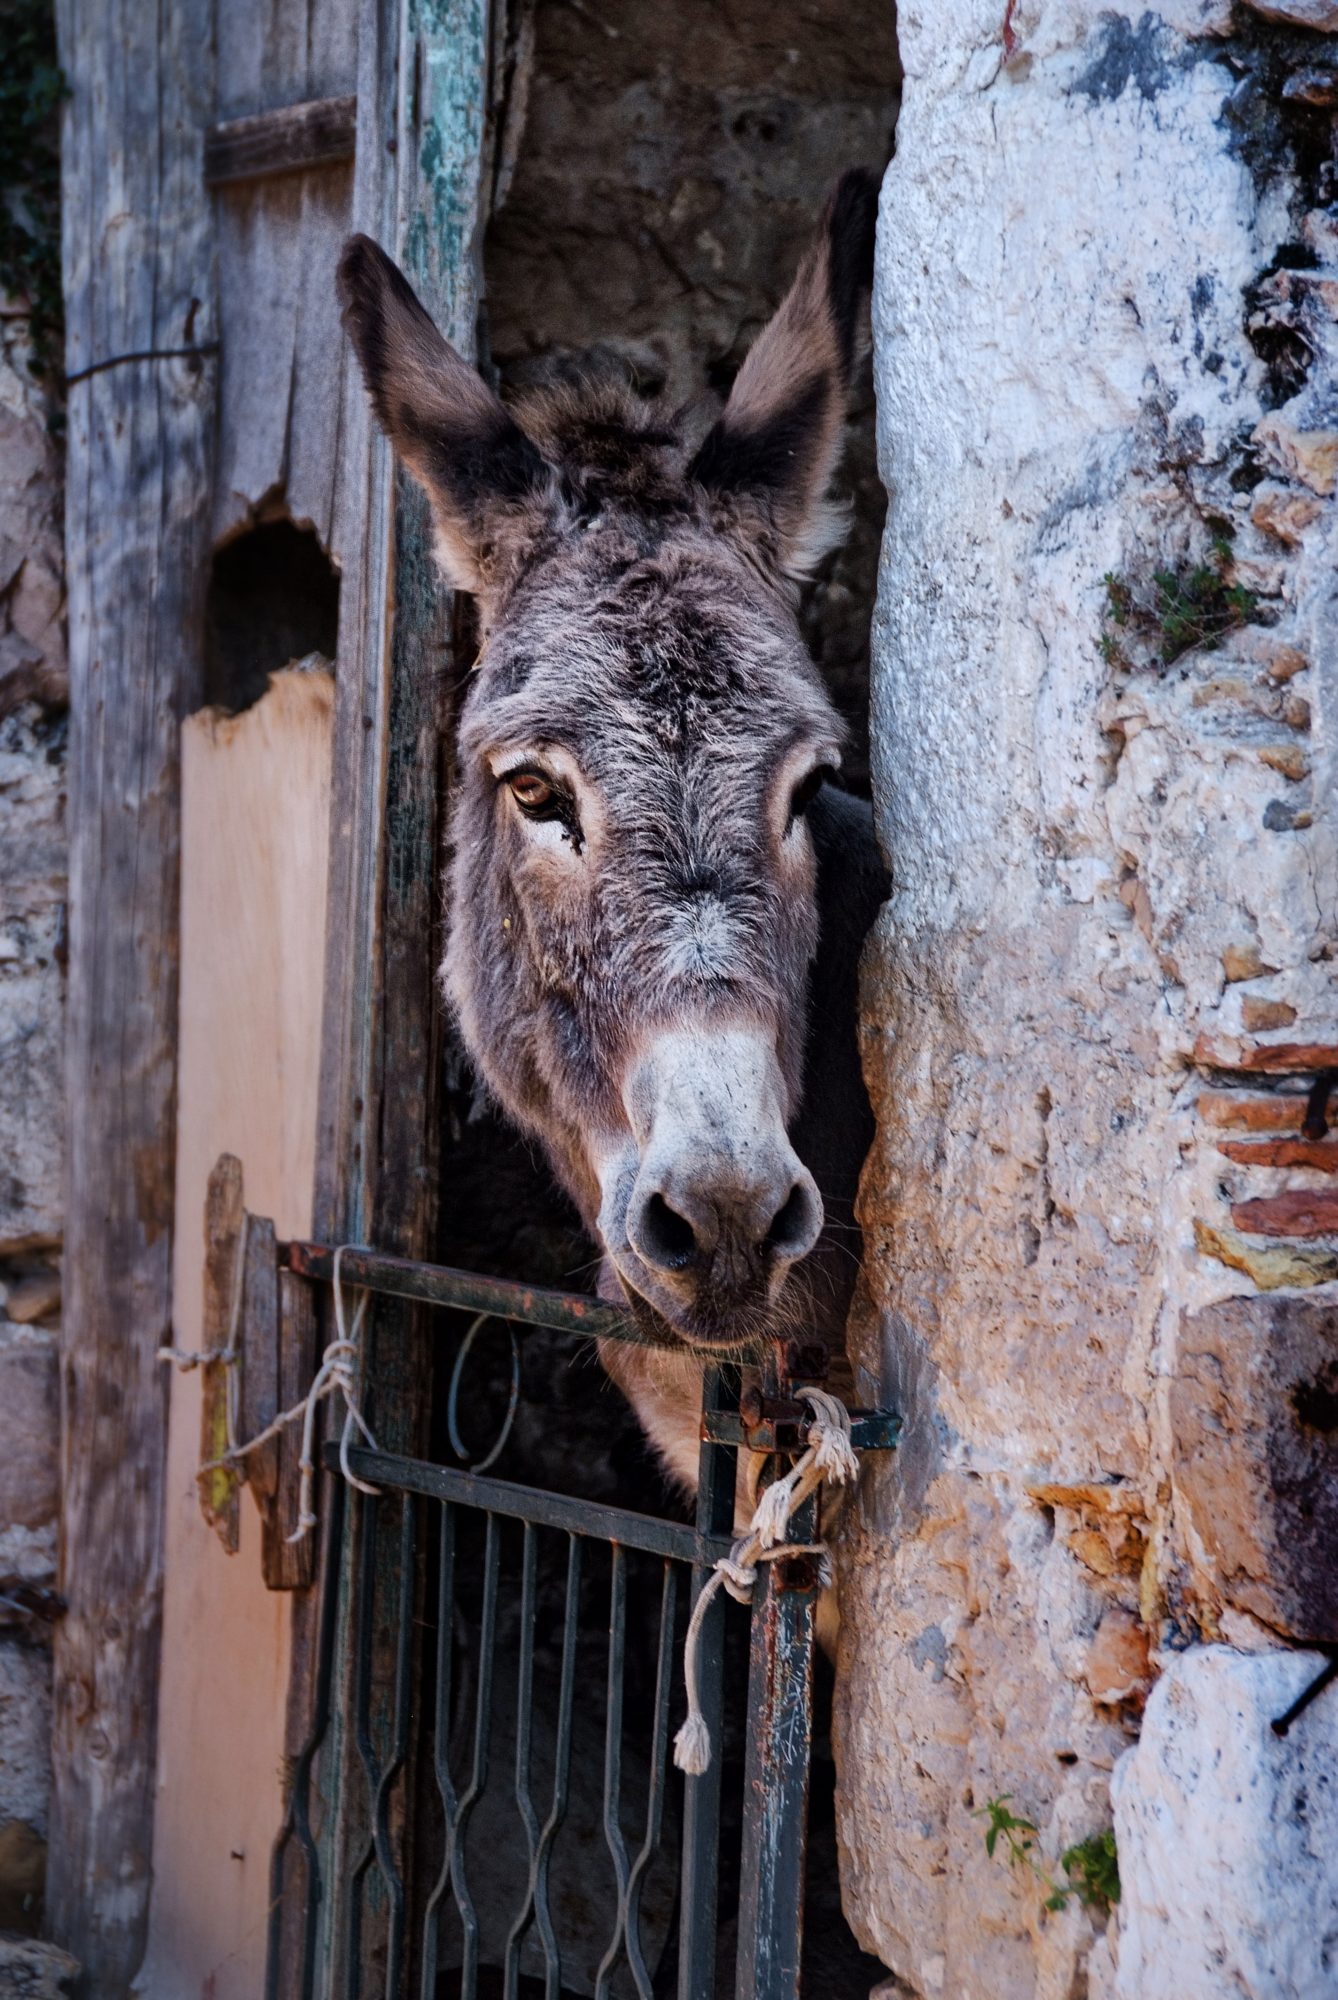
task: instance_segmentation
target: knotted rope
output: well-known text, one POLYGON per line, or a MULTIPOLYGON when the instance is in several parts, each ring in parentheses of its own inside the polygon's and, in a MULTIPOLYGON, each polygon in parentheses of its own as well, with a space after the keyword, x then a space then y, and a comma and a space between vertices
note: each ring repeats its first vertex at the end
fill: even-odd
POLYGON ((276 1416, 259 1434, 241 1444, 236 1439, 238 1384, 236 1362, 244 1279, 245 1229, 240 1232, 227 1340, 222 1347, 193 1353, 169 1346, 158 1349, 158 1360, 172 1362, 186 1373, 200 1365, 217 1363, 226 1366, 226 1450, 218 1457, 199 1465, 196 1476, 236 1464, 300 1418, 303 1422, 297 1526, 286 1542, 299 1544, 318 1522, 314 1509, 315 1423, 319 1403, 335 1393, 343 1395, 345 1411, 340 1441, 340 1469, 345 1480, 360 1491, 376 1496, 380 1489, 355 1475, 347 1454, 358 1430, 372 1450, 379 1449, 357 1401, 357 1364, 361 1334, 370 1294, 362 1291, 349 1328, 346 1319, 341 1262, 348 1245, 340 1245, 334 1254, 332 1277, 336 1335, 326 1346, 309 1390, 299 1402, 276 1416))
POLYGON ((837 1398, 819 1389, 805 1386, 796 1393, 813 1408, 808 1447, 789 1472, 772 1484, 757 1503, 749 1531, 717 1563, 699 1595, 689 1623, 685 1642, 684 1673, 689 1713, 674 1740, 674 1763, 688 1775, 700 1775, 709 1768, 712 1752, 709 1729, 699 1700, 699 1659, 701 1631, 713 1596, 723 1587, 738 1603, 750 1602, 760 1563, 808 1553, 819 1557, 819 1577, 824 1588, 831 1583, 830 1551, 824 1543, 790 1543, 785 1538, 791 1517, 810 1499, 825 1479, 842 1485, 858 1478, 858 1462, 851 1440, 849 1413, 837 1398))

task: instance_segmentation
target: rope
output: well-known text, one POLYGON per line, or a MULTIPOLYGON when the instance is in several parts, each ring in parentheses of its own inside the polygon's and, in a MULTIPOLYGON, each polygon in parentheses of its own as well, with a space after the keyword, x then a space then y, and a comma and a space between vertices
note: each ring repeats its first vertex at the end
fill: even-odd
POLYGON ((728 1556, 720 1557, 699 1595, 690 1620, 685 1641, 684 1672, 688 1714, 675 1738, 674 1763, 689 1776, 701 1775, 709 1768, 712 1752, 710 1733, 699 1699, 699 1659, 701 1630, 712 1599, 722 1587, 739 1603, 750 1603, 760 1563, 802 1554, 818 1555, 823 1588, 831 1583, 830 1551, 824 1543, 790 1543, 785 1538, 790 1519, 812 1496, 826 1478, 839 1485, 853 1481, 858 1476, 858 1461, 851 1441, 849 1413, 838 1399, 819 1389, 804 1386, 796 1393, 814 1409, 807 1448, 788 1473, 773 1483, 757 1503, 749 1533, 734 1543, 728 1556))
POLYGON ((380 1489, 355 1475, 347 1454, 358 1430, 372 1450, 379 1449, 358 1403, 356 1371, 360 1339, 370 1294, 362 1291, 349 1329, 346 1320, 341 1263, 347 1244, 335 1251, 332 1276, 336 1335, 326 1346, 309 1390, 299 1402, 276 1416, 260 1433, 242 1444, 236 1440, 238 1386, 236 1341, 240 1324, 245 1260, 245 1229, 239 1235, 228 1336, 224 1346, 195 1353, 168 1346, 158 1349, 158 1360, 171 1362, 186 1372, 203 1365, 221 1364, 227 1367, 226 1450, 218 1457, 199 1465, 196 1476, 236 1464, 301 1417, 303 1426, 299 1464, 300 1480, 297 1524, 287 1543, 300 1543, 318 1522, 314 1509, 315 1421, 319 1403, 336 1392, 343 1396, 345 1411, 340 1443, 340 1469, 345 1481, 362 1492, 376 1496, 380 1489))

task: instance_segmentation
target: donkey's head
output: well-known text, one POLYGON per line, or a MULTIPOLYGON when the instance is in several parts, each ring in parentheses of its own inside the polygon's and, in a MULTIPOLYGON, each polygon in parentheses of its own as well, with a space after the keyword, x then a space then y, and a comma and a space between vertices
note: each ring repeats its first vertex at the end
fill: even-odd
POLYGON ((801 1084, 808 970, 816 948, 815 857, 804 811, 840 753, 842 727, 796 628, 793 587, 834 539, 827 489, 837 456, 860 307, 871 273, 875 188, 869 176, 843 179, 788 296, 749 354, 722 415, 694 453, 673 418, 608 385, 538 394, 509 412, 443 340, 399 272, 367 238, 349 242, 339 272, 346 319, 380 423, 430 499, 447 576, 479 599, 484 642, 460 723, 445 981, 471 1052, 508 1112, 542 1140, 640 1316, 698 1346, 735 1345, 774 1322, 788 1272, 814 1248, 824 1220, 819 1192, 788 1138, 801 1084))

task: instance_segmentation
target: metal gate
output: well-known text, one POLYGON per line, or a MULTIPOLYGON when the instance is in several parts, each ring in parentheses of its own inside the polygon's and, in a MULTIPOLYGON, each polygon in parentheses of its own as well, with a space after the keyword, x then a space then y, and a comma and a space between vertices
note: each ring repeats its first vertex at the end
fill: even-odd
MULTIPOLYGON (((737 1369, 707 1368, 696 1523, 659 1518, 384 1450, 352 1449, 349 1469, 377 1493, 347 1492, 329 1444, 315 1704, 310 1732, 288 1775, 287 1813, 273 1854, 269 2000, 523 1996, 773 2000, 799 1993, 817 1560, 802 1554, 763 1565, 748 1618, 746 1686, 727 1687, 724 1594, 706 1612, 699 1655, 700 1701, 718 1752, 732 1695, 745 1742, 739 1814, 722 1816, 722 1755, 700 1776, 678 1779, 669 1746, 683 1707, 682 1632, 688 1610, 732 1537, 738 1447, 785 1456, 802 1450, 809 1412, 791 1393, 821 1358, 788 1342, 761 1356, 742 1403, 737 1369), (735 1871, 727 1840, 737 1842, 737 1948, 731 1973, 718 1929, 717 1884, 735 1871), (588 1826, 574 1826, 574 1776, 598 1762, 598 1856, 588 1826), (646 1626, 653 1682, 628 1687, 628 1645, 646 1626), (596 1637, 602 1672, 588 1670, 596 1637)), ((344 1281, 373 1295, 497 1316, 514 1329, 509 1424, 520 1390, 519 1349, 546 1327, 612 1341, 634 1338, 623 1315, 598 1301, 352 1249, 341 1254, 344 1281)), ((325 1293, 334 1271, 330 1248, 295 1242, 278 1248, 281 1267, 325 1293)), ((896 1420, 867 1413, 852 1425, 857 1449, 894 1444, 896 1420)), ((790 1534, 804 1542, 818 1533, 811 1503, 790 1534)))

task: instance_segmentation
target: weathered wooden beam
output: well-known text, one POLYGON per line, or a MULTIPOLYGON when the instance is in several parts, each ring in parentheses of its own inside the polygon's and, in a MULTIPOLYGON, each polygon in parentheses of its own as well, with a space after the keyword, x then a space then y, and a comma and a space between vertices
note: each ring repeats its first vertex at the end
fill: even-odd
MULTIPOLYGON (((275 1501, 263 1519, 262 1562, 265 1583, 271 1590, 300 1590, 313 1582, 316 1573, 316 1540, 311 1534, 295 1544, 288 1539, 298 1519, 302 1426, 297 1422, 285 1428, 276 1446, 275 1501)), ((280 1408, 293 1408, 310 1388, 317 1369, 317 1323, 312 1288, 286 1271, 276 1270, 278 1285, 278 1399, 280 1408)))
POLYGON ((84 1964, 88 1990, 102 2000, 127 1995, 143 1955, 149 1899, 162 1593, 162 1511, 168 1378, 156 1352, 171 1336, 179 935, 179 736, 181 715, 198 701, 216 388, 210 216, 201 168, 201 136, 213 102, 211 0, 169 0, 151 10, 132 0, 57 0, 60 59, 69 87, 62 139, 64 266, 69 390, 66 510, 71 710, 69 777, 70 896, 67 1043, 68 1143, 62 1377, 61 1590, 69 1608, 55 1636, 52 1811, 46 1913, 50 1934, 84 1964))
MULTIPOLYGON (((234 1331, 233 1318, 238 1277, 238 1257, 246 1232, 242 1164, 233 1154, 222 1154, 210 1174, 205 1201, 202 1352, 217 1356, 227 1349, 234 1331)), ((229 1554, 235 1554, 239 1548, 241 1475, 232 1464, 216 1464, 229 1447, 228 1403, 236 1385, 230 1378, 236 1361, 213 1359, 202 1362, 199 1498, 201 1511, 229 1554)))
MULTIPOLYGON (((341 598, 321 1098, 314 1236, 326 1242, 373 1242, 393 1253, 422 1257, 434 1250, 439 1008, 435 982, 443 807, 441 777, 446 719, 442 664, 452 643, 452 605, 432 559, 426 502, 369 430, 360 386, 342 434, 368 457, 360 514, 336 538, 346 553, 341 598)), ((487 203, 488 82, 494 9, 475 0, 447 0, 428 9, 379 0, 365 11, 360 31, 355 225, 393 250, 443 331, 464 356, 474 354, 479 283, 478 252, 487 203)), ((358 1975, 347 1965, 349 1896, 357 1893, 355 1856, 360 1850, 358 1759, 348 1756, 351 1687, 337 1687, 322 1761, 321 1790, 341 1801, 323 1843, 322 1963, 331 1989, 386 1984, 384 1911, 360 1925, 358 1975)), ((365 1343, 378 1441, 388 1449, 412 1450, 429 1401, 420 1316, 390 1301, 370 1315, 365 1343)), ((290 1717, 294 1756, 305 1739, 314 1700, 302 1628, 315 1620, 312 1606, 295 1620, 295 1675, 290 1717)), ((397 1556, 393 1536, 382 1536, 374 1562, 379 1590, 394 1602, 397 1556)), ((360 1516, 354 1511, 354 1536, 343 1553, 345 1601, 354 1577, 360 1516)), ((386 1687, 382 1652, 371 1666, 373 1686, 386 1687)))
POLYGON ((357 96, 350 95, 303 102, 213 125, 206 133, 204 143, 204 176, 207 186, 214 187, 299 171, 354 158, 357 120, 357 96))

